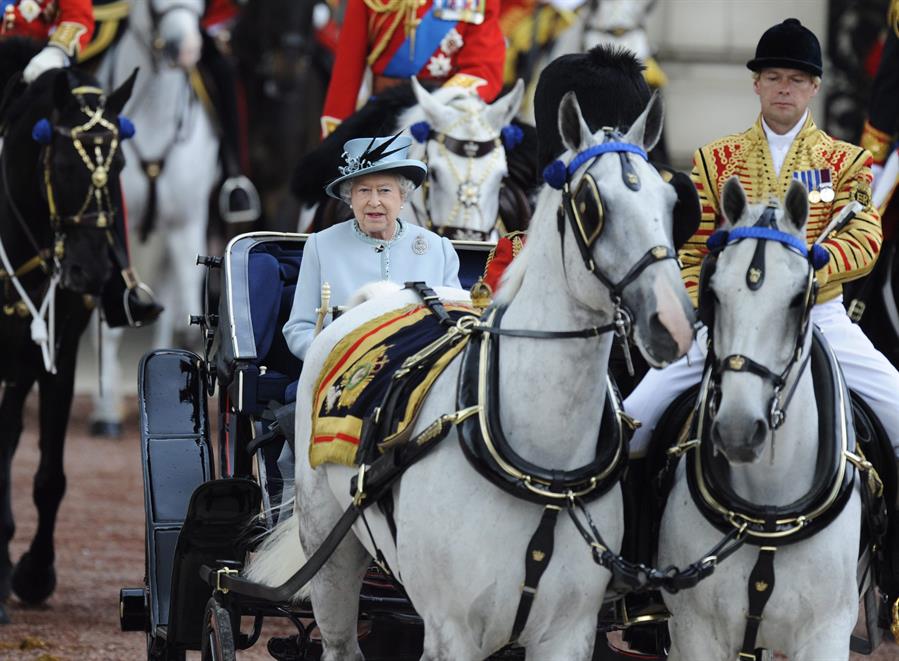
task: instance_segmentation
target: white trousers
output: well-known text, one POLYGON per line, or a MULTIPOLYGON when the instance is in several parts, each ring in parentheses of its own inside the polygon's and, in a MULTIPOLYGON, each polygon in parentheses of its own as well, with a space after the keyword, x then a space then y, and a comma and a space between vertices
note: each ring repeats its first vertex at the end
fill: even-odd
MULTIPOLYGON (((894 450, 899 458, 899 372, 873 345, 858 325, 852 322, 844 310, 841 297, 817 305, 812 309, 811 321, 818 326, 830 344, 843 371, 847 385, 868 403, 879 418, 893 444, 894 450)), ((631 456, 643 456, 659 419, 672 401, 681 393, 701 380, 706 350, 706 329, 702 328, 687 355, 662 370, 650 370, 624 403, 625 411, 642 422, 631 441, 630 450, 631 456)))

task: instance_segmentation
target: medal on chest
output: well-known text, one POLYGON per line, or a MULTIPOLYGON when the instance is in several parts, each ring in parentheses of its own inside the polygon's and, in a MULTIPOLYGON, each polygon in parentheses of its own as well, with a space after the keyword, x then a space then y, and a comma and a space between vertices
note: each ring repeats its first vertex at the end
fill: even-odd
POLYGON ((803 184, 808 192, 808 199, 811 204, 816 204, 821 202, 828 203, 832 202, 835 197, 835 192, 833 189, 831 169, 826 168, 824 169, 815 169, 799 171, 793 173, 793 178, 803 184))
POLYGON ((485 15, 485 4, 486 0, 433 0, 433 13, 434 17, 442 20, 457 21, 478 25, 484 21, 485 15))

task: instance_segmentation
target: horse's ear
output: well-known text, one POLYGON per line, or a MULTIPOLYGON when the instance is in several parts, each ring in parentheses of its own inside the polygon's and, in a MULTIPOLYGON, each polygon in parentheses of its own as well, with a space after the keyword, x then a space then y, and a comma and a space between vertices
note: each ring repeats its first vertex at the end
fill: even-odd
POLYGON ((625 136, 626 141, 635 144, 640 145, 647 151, 651 151, 660 139, 663 126, 664 111, 662 101, 658 92, 654 92, 643 111, 633 123, 625 136))
POLYGON ((446 113, 446 108, 437 101, 433 97, 418 81, 415 77, 411 77, 411 87, 418 103, 433 126, 439 122, 434 121, 446 113))
POLYGON ((591 135, 589 128, 583 118, 575 93, 571 91, 565 94, 560 105, 558 121, 559 125, 559 133, 566 148, 575 152, 581 151, 585 144, 587 136, 591 135))
POLYGON ((747 210, 748 202, 744 190, 739 180, 736 176, 732 176, 726 182, 723 188, 721 198, 721 205, 726 225, 735 225, 747 210))
POLYGON ((806 224, 809 210, 807 194, 807 190, 802 183, 794 179, 789 186, 784 202, 786 214, 796 230, 800 231, 804 237, 803 230, 806 224))
POLYGON ((522 79, 518 79, 513 88, 505 95, 490 105, 487 111, 487 120, 489 125, 495 128, 502 128, 509 124, 519 111, 524 94, 525 85, 522 79))
POLYGON ((139 68, 135 68, 130 76, 116 89, 108 96, 106 103, 106 109, 113 114, 119 114, 122 110, 132 94, 133 88, 139 68))

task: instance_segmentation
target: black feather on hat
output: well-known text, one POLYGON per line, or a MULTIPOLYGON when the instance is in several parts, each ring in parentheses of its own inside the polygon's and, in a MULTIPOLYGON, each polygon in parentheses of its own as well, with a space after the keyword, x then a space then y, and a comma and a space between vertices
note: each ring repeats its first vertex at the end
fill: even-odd
POLYGON ((747 68, 758 73, 762 69, 775 67, 797 69, 818 76, 823 74, 821 47, 814 32, 803 26, 797 18, 788 18, 781 23, 768 29, 759 40, 754 58, 747 63, 747 68))

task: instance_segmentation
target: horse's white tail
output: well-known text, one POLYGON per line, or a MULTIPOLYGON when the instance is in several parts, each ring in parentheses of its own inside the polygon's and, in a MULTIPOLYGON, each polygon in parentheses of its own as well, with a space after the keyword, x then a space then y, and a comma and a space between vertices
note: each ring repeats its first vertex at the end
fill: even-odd
MULTIPOLYGON (((246 578, 255 582, 275 587, 284 583, 307 561, 300 543, 298 515, 294 514, 280 521, 251 555, 243 573, 246 578)), ((295 602, 309 599, 309 588, 308 583, 291 599, 295 602)))

